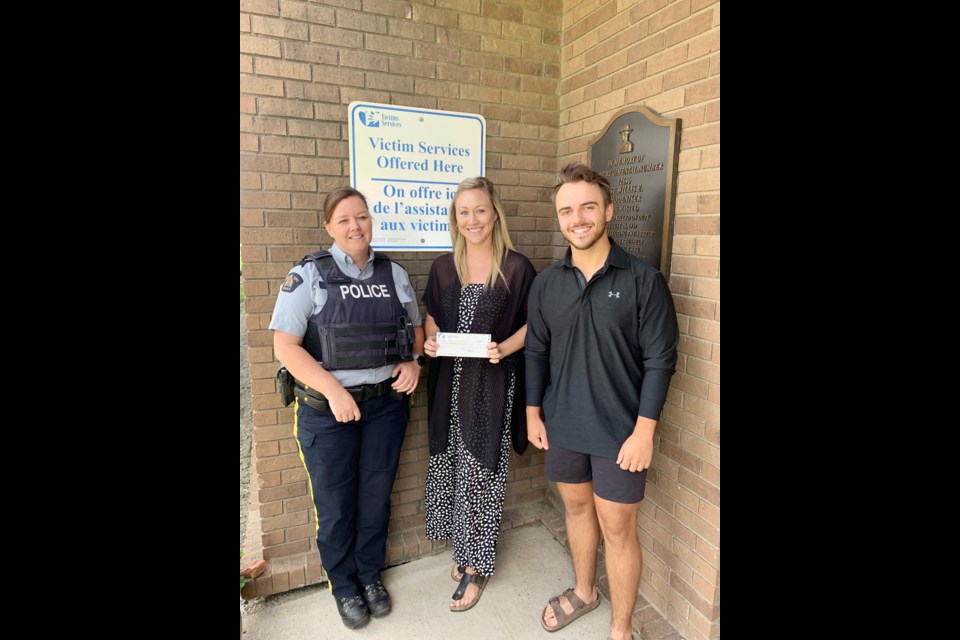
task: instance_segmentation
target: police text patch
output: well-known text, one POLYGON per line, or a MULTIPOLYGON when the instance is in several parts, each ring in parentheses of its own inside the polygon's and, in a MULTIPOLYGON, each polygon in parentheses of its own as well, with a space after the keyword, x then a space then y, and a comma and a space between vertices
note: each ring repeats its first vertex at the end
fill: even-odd
POLYGON ((287 274, 287 276, 281 288, 282 292, 293 292, 299 285, 303 283, 303 279, 300 275, 293 273, 287 274))

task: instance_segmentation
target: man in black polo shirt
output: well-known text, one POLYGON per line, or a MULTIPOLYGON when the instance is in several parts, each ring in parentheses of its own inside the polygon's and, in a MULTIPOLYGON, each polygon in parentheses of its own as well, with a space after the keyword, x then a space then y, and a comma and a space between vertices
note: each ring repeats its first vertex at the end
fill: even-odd
POLYGON ((526 340, 528 440, 545 452, 546 476, 556 482, 566 510, 566 521, 577 584, 549 602, 541 615, 541 625, 550 632, 563 627, 600 604, 596 586, 596 553, 602 530, 612 602, 611 639, 631 639, 631 616, 638 588, 642 561, 636 526, 637 505, 643 498, 647 470, 653 457, 653 437, 677 360, 678 326, 672 298, 662 273, 616 245, 607 235, 606 226, 614 214, 609 181, 582 163, 565 166, 553 191, 560 230, 570 245, 565 257, 537 276, 529 294, 526 340))

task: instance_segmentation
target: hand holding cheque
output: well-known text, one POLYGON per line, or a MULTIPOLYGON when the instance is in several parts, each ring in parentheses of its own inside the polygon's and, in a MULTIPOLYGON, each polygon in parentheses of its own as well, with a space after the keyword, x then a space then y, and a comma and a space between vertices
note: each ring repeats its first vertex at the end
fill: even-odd
POLYGON ((438 332, 434 338, 428 338, 425 347, 426 353, 432 357, 453 357, 488 358, 494 364, 498 363, 502 356, 499 344, 491 341, 491 334, 443 332, 438 332))

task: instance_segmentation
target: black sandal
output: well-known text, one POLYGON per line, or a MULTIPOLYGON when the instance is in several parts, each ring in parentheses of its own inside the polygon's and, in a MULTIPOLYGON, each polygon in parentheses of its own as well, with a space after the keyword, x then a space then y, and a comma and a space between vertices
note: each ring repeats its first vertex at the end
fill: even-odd
POLYGON ((461 580, 457 589, 452 596, 452 600, 455 601, 462 599, 466 593, 467 587, 471 582, 477 587, 478 591, 476 598, 468 604, 458 608, 450 607, 450 612, 461 612, 469 610, 477 604, 489 579, 489 576, 482 576, 465 572, 461 580))
POLYGON ((455 582, 459 582, 462 580, 462 576, 466 573, 466 565, 456 565, 451 571, 451 577, 455 582), (461 577, 456 577, 458 573, 461 577))

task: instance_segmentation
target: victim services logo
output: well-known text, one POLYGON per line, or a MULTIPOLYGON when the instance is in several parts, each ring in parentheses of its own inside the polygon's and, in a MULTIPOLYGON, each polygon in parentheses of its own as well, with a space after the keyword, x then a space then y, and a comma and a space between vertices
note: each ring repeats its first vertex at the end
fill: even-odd
POLYGON ((368 127, 375 128, 379 128, 381 123, 380 113, 376 111, 359 111, 358 116, 361 123, 368 127))
POLYGON ((395 114, 372 110, 358 110, 357 115, 359 120, 365 127, 372 128, 386 128, 391 127, 398 128, 402 128, 400 117, 395 114))

